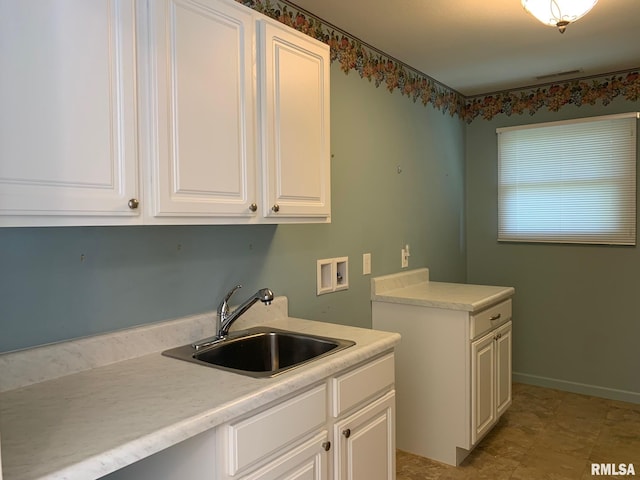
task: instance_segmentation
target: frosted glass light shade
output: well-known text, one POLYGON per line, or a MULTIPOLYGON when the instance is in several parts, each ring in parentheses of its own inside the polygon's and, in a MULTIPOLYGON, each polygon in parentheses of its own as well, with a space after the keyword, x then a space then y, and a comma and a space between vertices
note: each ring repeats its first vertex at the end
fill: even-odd
POLYGON ((562 32, 567 25, 577 20, 586 14, 594 7, 598 0, 521 0, 522 5, 526 11, 546 25, 559 27, 562 32))

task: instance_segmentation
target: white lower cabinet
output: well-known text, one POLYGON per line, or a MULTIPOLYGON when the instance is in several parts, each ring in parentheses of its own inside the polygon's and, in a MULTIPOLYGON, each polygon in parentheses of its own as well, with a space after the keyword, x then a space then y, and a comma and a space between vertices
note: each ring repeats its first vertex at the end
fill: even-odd
POLYGON ((491 429, 511 403, 511 329, 512 303, 509 299, 490 305, 478 312, 448 308, 377 301, 372 302, 373 328, 401 333, 403 342, 396 348, 397 420, 397 448, 451 465, 459 465, 491 429))
POLYGON ((509 322, 472 343, 472 444, 474 444, 488 432, 503 412, 511 404, 511 337, 512 323, 509 322))
POLYGON ((325 430, 306 441, 298 445, 256 471, 243 477, 242 480, 325 480, 329 479, 328 460, 328 455, 325 448, 330 448, 328 432, 325 430))
POLYGON ((395 410, 395 391, 390 391, 381 398, 366 406, 334 425, 335 451, 334 479, 388 480, 395 478, 395 430, 394 426, 395 410))
POLYGON ((496 406, 497 417, 499 418, 511 404, 512 400, 512 339, 512 321, 497 330, 496 349, 496 391, 497 393, 496 406))
POLYGON ((334 451, 333 479, 338 480, 344 479, 355 480, 395 480, 395 363, 393 354, 388 354, 332 379, 332 414, 335 418, 333 426, 334 451))
POLYGON ((493 332, 472 343, 472 385, 471 389, 472 395, 472 443, 474 443, 486 433, 496 421, 496 411, 495 404, 496 392, 495 335, 493 332))
POLYGON ((265 410, 218 427, 218 480, 267 480, 286 479, 333 480, 395 480, 395 417, 394 356, 390 353, 328 379, 317 386, 265 410))
MULTIPOLYGON (((272 471, 283 462, 283 456, 288 456, 290 451, 296 448, 311 436, 319 436, 324 430, 326 435, 327 411, 327 387, 325 382, 309 390, 305 391, 268 409, 228 423, 218 428, 220 466, 219 470, 220 478, 239 478, 257 468, 264 468, 266 472, 272 471)), ((322 449, 322 441, 316 445, 317 452, 322 449)))

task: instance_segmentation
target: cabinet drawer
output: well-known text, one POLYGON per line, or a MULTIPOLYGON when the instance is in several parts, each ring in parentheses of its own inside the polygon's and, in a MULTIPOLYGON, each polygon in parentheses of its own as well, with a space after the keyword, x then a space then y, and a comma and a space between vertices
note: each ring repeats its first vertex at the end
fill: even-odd
POLYGON ((389 354, 352 371, 338 377, 332 379, 332 390, 333 394, 332 411, 332 416, 337 417, 342 413, 364 400, 385 389, 393 385, 394 381, 394 354, 389 354))
POLYGON ((326 384, 322 384, 289 400, 241 421, 225 426, 228 445, 227 471, 229 475, 234 475, 243 470, 255 462, 279 450, 289 443, 311 432, 318 430, 324 426, 327 417, 326 392, 326 384))
POLYGON ((496 327, 510 320, 512 315, 512 301, 510 299, 493 306, 470 317, 470 339, 474 339, 496 327))

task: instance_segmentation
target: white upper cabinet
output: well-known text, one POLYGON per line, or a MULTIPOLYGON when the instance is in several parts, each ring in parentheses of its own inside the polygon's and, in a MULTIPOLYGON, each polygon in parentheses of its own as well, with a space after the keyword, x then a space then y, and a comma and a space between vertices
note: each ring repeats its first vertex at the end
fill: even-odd
POLYGON ((136 129, 135 40, 134 5, 132 0, 66 0, 9 0, 0 2, 0 130, 0 226, 38 225, 139 223, 140 217, 136 204, 139 197, 136 129))
POLYGON ((255 89, 253 84, 254 60, 254 19, 251 11, 235 3, 212 0, 165 0, 150 2, 150 41, 146 57, 148 78, 142 82, 150 103, 146 109, 143 124, 148 128, 145 154, 149 156, 151 201, 145 210, 149 217, 171 217, 166 223, 174 223, 181 218, 183 223, 194 223, 194 217, 203 217, 197 223, 209 223, 208 217, 255 217, 256 189, 255 89))
POLYGON ((329 47, 232 0, 3 0, 0 4, 0 202, 0 226, 55 225, 274 223, 278 222, 330 222, 329 91, 329 47))
POLYGON ((316 217, 316 221, 330 220, 330 164, 329 49, 327 45, 275 22, 265 19, 260 22, 260 63, 261 109, 263 177, 263 214, 270 218, 316 217))

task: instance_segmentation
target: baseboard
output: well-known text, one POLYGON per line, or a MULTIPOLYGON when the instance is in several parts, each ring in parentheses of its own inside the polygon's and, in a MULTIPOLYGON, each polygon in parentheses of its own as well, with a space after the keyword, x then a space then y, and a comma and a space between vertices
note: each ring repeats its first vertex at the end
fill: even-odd
POLYGON ((528 374, 513 372, 512 380, 515 382, 545 387, 569 392, 589 395, 604 398, 640 404, 640 393, 635 392, 604 387, 568 381, 528 374))

